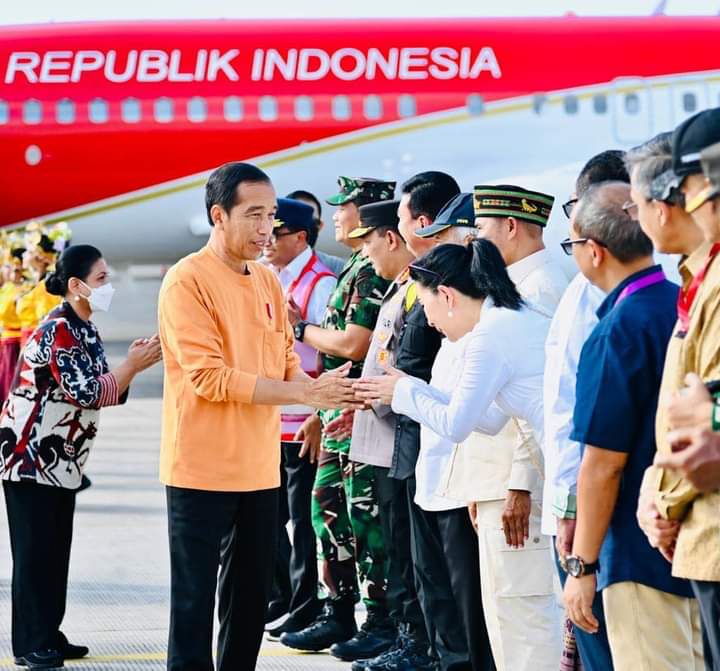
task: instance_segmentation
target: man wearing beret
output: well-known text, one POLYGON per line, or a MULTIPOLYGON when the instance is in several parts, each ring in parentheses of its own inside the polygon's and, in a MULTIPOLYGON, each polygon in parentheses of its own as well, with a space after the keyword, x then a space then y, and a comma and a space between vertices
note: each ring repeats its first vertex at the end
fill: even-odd
MULTIPOLYGON (((320 431, 304 433, 300 427, 314 411, 305 405, 282 406, 281 481, 279 527, 279 545, 274 587, 275 595, 268 608, 267 622, 271 622, 287 612, 289 616, 281 625, 270 630, 270 638, 275 639, 286 631, 298 631, 311 623, 321 610, 322 605, 317 595, 318 579, 316 555, 316 541, 310 514, 311 496, 316 469, 314 453, 307 458, 313 444, 319 444, 320 431), (287 523, 292 520, 292 545, 288 540, 287 523)), ((264 250, 265 259, 277 273, 285 295, 298 307, 303 317, 314 322, 321 321, 329 298, 338 282, 331 270, 321 262, 313 249, 318 233, 313 207, 294 199, 278 198, 273 232, 264 250)), ((318 375, 317 350, 297 341, 295 347, 305 373, 314 378, 318 375)))
MULTIPOLYGON (((395 631, 386 606, 386 555, 374 492, 374 467, 368 464, 355 463, 349 458, 350 438, 338 440, 323 434, 313 492, 312 517, 322 564, 322 581, 329 595, 322 613, 311 625, 298 632, 289 632, 282 635, 280 642, 295 649, 315 651, 332 646, 331 652, 345 660, 374 657, 393 643, 395 631), (354 617, 355 603, 359 600, 358 579, 369 616, 358 633, 354 617)), ((291 304, 289 311, 297 340, 319 350, 322 371, 334 370, 348 361, 352 361, 351 376, 359 377, 388 283, 375 273, 369 260, 361 254, 362 240, 349 236, 360 225, 359 208, 370 203, 392 200, 395 184, 376 179, 339 177, 339 194, 327 199, 328 203, 337 207, 334 217, 336 240, 354 250, 338 279, 338 284, 330 299, 321 324, 314 324, 303 318, 291 304)), ((341 409, 318 412, 323 428, 340 416, 341 409)), ((308 430, 316 415, 303 426, 308 430)))

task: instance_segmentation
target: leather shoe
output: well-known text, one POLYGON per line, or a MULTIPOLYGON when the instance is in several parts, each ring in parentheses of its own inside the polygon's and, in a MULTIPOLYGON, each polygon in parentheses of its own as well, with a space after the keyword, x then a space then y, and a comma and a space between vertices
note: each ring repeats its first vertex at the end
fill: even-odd
POLYGON ((58 649, 64 659, 79 659, 89 655, 89 648, 86 646, 71 644, 63 633, 59 631, 58 638, 58 649))

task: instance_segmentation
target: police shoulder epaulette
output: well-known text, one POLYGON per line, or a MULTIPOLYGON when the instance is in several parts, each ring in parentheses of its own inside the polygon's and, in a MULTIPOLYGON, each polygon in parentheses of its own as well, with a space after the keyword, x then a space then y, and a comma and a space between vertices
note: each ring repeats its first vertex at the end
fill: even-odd
POLYGON ((406 294, 405 299, 405 311, 409 312, 415 303, 417 298, 417 287, 415 282, 412 282, 409 287, 406 294))

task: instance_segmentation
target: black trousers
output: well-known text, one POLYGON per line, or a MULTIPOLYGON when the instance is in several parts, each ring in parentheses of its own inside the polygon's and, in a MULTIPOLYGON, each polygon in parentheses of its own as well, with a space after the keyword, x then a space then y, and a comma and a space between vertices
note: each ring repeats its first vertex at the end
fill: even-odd
POLYGON ((705 664, 707 671, 720 671, 720 582, 693 581, 691 584, 701 610, 705 664))
POLYGON ((251 671, 255 668, 263 634, 265 613, 271 587, 277 540, 277 511, 278 489, 249 492, 218 492, 166 487, 171 567, 171 591, 170 622, 167 667, 169 671, 213 671, 212 649, 213 619, 216 588, 218 592, 219 629, 217 664, 218 671, 251 671))
POLYGON ((316 537, 313 529, 311 515, 311 499, 317 464, 311 462, 305 457, 300 459, 298 455, 303 444, 295 442, 282 442, 281 482, 279 511, 279 539, 273 598, 287 605, 290 616, 301 622, 313 620, 320 611, 323 604, 318 597, 318 570, 316 537), (291 524, 291 543, 286 529, 288 520, 291 524))
POLYGON ((65 613, 69 565, 76 491, 32 483, 3 482, 13 563, 12 578, 12 647, 14 656, 23 656, 31 652, 57 647, 59 643, 59 630, 65 613))
POLYGON ((412 559, 410 519, 407 490, 408 481, 389 477, 389 468, 375 467, 375 483, 379 507, 382 529, 388 556, 388 579, 387 596, 390 615, 396 622, 410 625, 416 639, 421 642, 428 640, 426 625, 421 606, 418 598, 414 568, 412 559))
POLYGON ((414 486, 409 488, 413 559, 418 585, 418 593, 430 636, 444 671, 453 670, 493 671, 495 667, 484 617, 480 584, 478 542, 466 508, 437 512, 425 511, 414 504, 414 486))

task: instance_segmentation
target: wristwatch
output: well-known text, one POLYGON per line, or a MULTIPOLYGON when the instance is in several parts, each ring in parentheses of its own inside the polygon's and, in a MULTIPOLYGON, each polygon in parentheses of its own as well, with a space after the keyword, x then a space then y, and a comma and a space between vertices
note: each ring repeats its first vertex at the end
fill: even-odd
POLYGON ((304 337, 305 330, 308 324, 308 321, 299 321, 294 327, 294 336, 297 341, 302 342, 304 337))
POLYGON ((566 556, 565 562, 566 570, 571 577, 578 578, 596 573, 600 569, 599 560, 592 563, 586 563, 580 556, 566 556))

